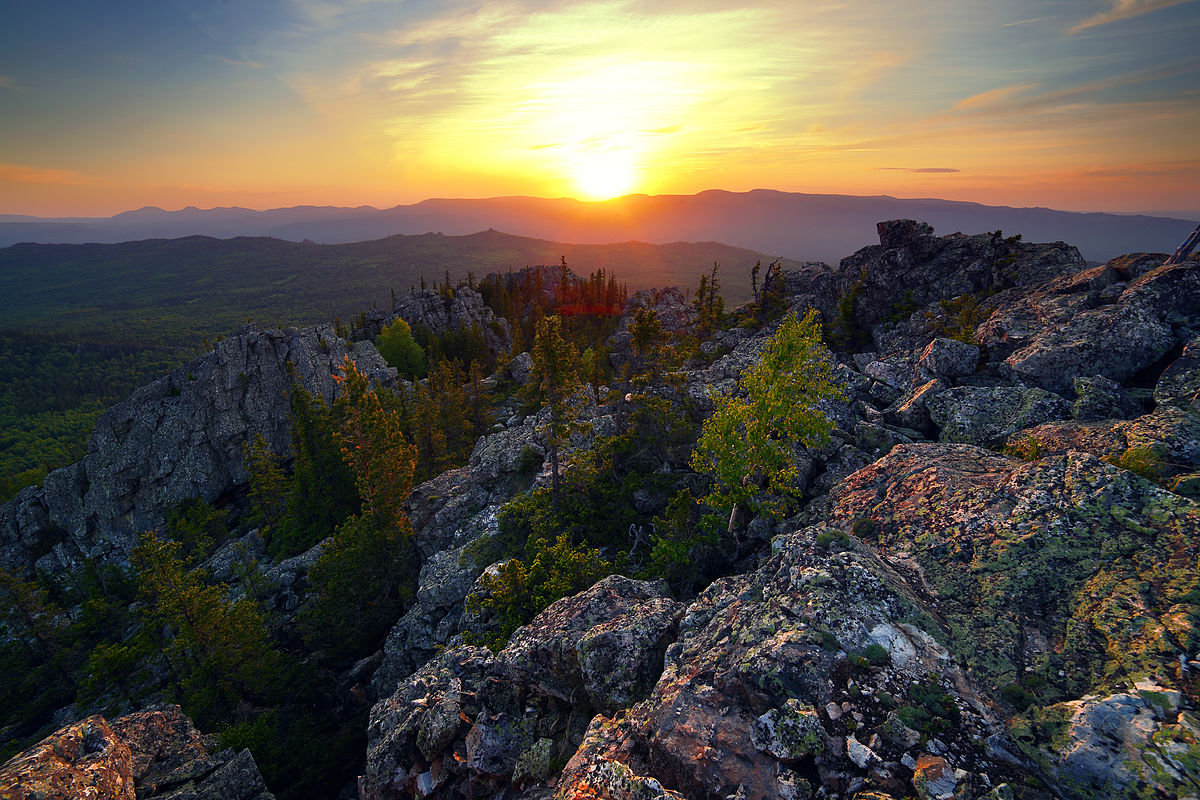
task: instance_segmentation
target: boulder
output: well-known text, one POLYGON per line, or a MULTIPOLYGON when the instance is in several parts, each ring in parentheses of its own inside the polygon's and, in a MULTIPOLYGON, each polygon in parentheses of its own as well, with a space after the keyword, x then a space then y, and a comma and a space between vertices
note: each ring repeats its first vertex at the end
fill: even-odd
POLYGON ((1001 442, 1015 432, 1052 420, 1069 418, 1071 411, 1071 403, 1057 395, 1039 388, 962 386, 947 389, 930 397, 925 404, 931 421, 939 430, 939 441, 989 445, 1001 442))
POLYGON ((665 584, 637 581, 613 574, 583 592, 552 604, 529 624, 515 632, 499 658, 526 682, 564 700, 571 700, 581 689, 599 712, 611 714, 644 698, 661 674, 663 654, 673 638, 684 607, 670 598, 665 584))
POLYGON ((1200 336, 1194 336, 1186 344, 1180 354, 1164 371, 1159 378, 1154 388, 1154 401, 1160 405, 1171 405, 1200 412, 1200 336))
POLYGON ((917 362, 917 366, 932 374, 948 378, 956 378, 968 376, 975 372, 979 362, 979 348, 974 345, 948 338, 937 338, 930 342, 922 352, 917 362))
POLYGON ((118 738, 103 717, 95 715, 60 730, 33 747, 13 757, 0 768, 0 796, 8 798, 35 798, 49 800, 73 800, 84 797, 93 797, 99 800, 136 800, 130 748, 118 738))
POLYGON ((1136 416, 1140 409, 1137 403, 1113 380, 1099 375, 1091 377, 1077 377, 1073 379, 1073 387, 1075 395, 1071 413, 1074 418, 1082 420, 1099 419, 1116 419, 1136 416))
POLYGON ((390 316, 381 321, 384 326, 395 318, 402 318, 415 330, 423 329, 435 335, 474 330, 478 331, 490 354, 494 356, 511 348, 511 333, 507 320, 496 317, 479 292, 469 287, 461 286, 448 293, 435 289, 415 289, 397 297, 390 316))

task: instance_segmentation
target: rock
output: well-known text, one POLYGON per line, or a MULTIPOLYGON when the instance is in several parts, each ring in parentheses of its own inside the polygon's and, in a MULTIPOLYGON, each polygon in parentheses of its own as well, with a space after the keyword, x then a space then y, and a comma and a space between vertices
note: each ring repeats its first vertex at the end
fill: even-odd
POLYGON ((879 222, 876 227, 881 246, 886 249, 900 248, 910 243, 919 236, 932 236, 934 229, 930 224, 909 219, 894 220, 879 222))
POLYGON ((466 757, 465 768, 479 775, 494 778, 506 779, 511 777, 521 747, 521 733, 515 721, 504 713, 491 715, 479 714, 465 737, 466 757))
POLYGON ((958 442, 986 445, 1000 442, 1015 432, 1052 420, 1068 418, 1070 414, 1070 404, 1060 396, 1039 388, 962 386, 950 388, 931 397, 925 404, 932 422, 940 429, 939 440, 945 442, 958 442))
POLYGON ((751 742, 756 747, 769 753, 781 761, 793 761, 823 752, 825 744, 825 733, 818 715, 812 708, 806 707, 794 699, 789 699, 783 706, 766 712, 753 723, 750 733, 751 742))
POLYGON ((1138 406, 1115 381, 1098 375, 1090 378, 1079 377, 1073 378, 1073 387, 1076 398, 1072 406, 1072 416, 1079 420, 1102 419, 1117 419, 1135 416, 1140 410, 1138 406))
POLYGON ((524 386, 528 380, 533 364, 531 355, 527 352, 522 352, 513 358, 509 363, 507 367, 507 371, 514 382, 519 385, 524 386))
POLYGON ((103 717, 96 714, 55 733, 37 745, 13 757, 0 768, 0 796, 8 798, 35 798, 49 800, 73 800, 77 798, 90 797, 106 800, 136 800, 130 748, 118 739, 103 717))
POLYGON ((101 716, 93 716, 58 731, 38 745, 13 758, 0 769, 0 796, 18 798, 93 798, 97 800, 136 800, 157 797, 196 800, 273 800, 249 751, 224 751, 211 756, 199 732, 177 706, 164 706, 120 717, 110 725, 101 716))
POLYGON ((667 789, 658 780, 635 771, 635 767, 645 768, 631 751, 629 734, 604 716, 597 716, 592 721, 582 744, 564 768, 556 788, 555 797, 564 800, 684 800, 686 795, 667 789))
POLYGON ((939 378, 928 381, 915 389, 884 411, 884 418, 888 423, 908 429, 933 434, 934 424, 930 416, 929 401, 939 394, 951 388, 947 381, 939 378))
MULTIPOLYGON (((881 244, 862 249, 841 261, 836 295, 850 308, 849 323, 864 330, 884 321, 903 308, 923 308, 941 301, 1014 287, 1030 286, 1064 274, 1073 274, 1087 265, 1077 250, 1063 243, 1041 244, 997 242, 990 234, 933 236, 931 227, 907 219, 882 223, 878 227, 881 244)), ((882 354, 901 349, 922 348, 939 334, 919 320, 920 335, 890 339, 877 327, 876 344, 882 354)), ((842 317, 836 298, 831 302, 820 300, 818 306, 827 321, 842 317)))
POLYGON ((860 769, 866 769, 870 766, 880 762, 879 757, 868 747, 859 742, 854 735, 846 737, 846 753, 848 758, 860 769))
POLYGON ((469 287, 457 287, 448 296, 437 289, 415 289, 398 297, 392 310, 392 314, 381 322, 384 326, 396 317, 404 319, 414 330, 423 328, 435 335, 440 335, 461 331, 477 330, 490 354, 495 356, 511 347, 511 334, 507 320, 496 317, 479 292, 469 287))
POLYGON ((684 607, 670 598, 664 583, 653 584, 612 575, 583 592, 552 604, 528 625, 514 632, 500 659, 544 692, 569 701, 581 688, 596 709, 609 714, 633 704, 644 697, 660 676, 664 651, 673 638, 684 607))
POLYGON ((913 786, 921 800, 953 800, 957 783, 955 773, 944 758, 937 756, 923 755, 918 758, 914 769, 913 786))
POLYGON ((926 346, 917 362, 918 367, 938 376, 953 378, 968 376, 975 372, 979 362, 979 348, 974 345, 947 338, 936 338, 926 346))
POLYGON ((518 785, 528 781, 543 781, 551 774, 554 746, 554 741, 549 738, 541 738, 519 755, 513 771, 512 782, 518 785))
POLYGON ((27 490, 0 508, 0 568, 27 575, 36 567, 51 573, 77 569, 86 558, 124 564, 140 532, 162 527, 168 508, 191 497, 212 503, 233 493, 248 480, 242 461, 242 445, 261 433, 277 454, 289 448, 289 363, 298 381, 310 392, 330 402, 339 387, 334 378, 348 355, 365 374, 395 377, 369 342, 348 343, 338 338, 329 325, 302 330, 262 330, 250 325, 222 341, 210 352, 133 393, 129 398, 107 410, 96 423, 83 460, 50 473, 40 488, 27 490))
POLYGON ((1086 422, 1066 421, 1045 423, 1012 435, 1008 439, 1006 447, 1010 452, 1022 453, 1029 457, 1040 457, 1065 454, 1071 450, 1083 451, 1117 464, 1151 473, 1143 476, 1163 480, 1187 474, 1200 467, 1200 417, 1172 406, 1162 406, 1151 413, 1132 420, 1111 420, 1086 422))
POLYGON ((1135 588, 1152 575, 1171 573, 1182 585, 1200 576, 1195 566, 1175 553, 1200 554, 1200 508, 1128 472, 1077 450, 1024 463, 965 445, 915 444, 897 446, 885 457, 844 480, 830 496, 830 524, 848 526, 866 517, 875 525, 865 540, 888 553, 889 562, 909 576, 955 634, 949 650, 987 686, 1000 687, 1039 667, 1044 654, 1055 667, 1037 673, 1059 696, 1078 697, 1103 688, 1104 664, 1122 663, 1133 674, 1156 674, 1184 681, 1177 642, 1189 641, 1195 623, 1176 614, 1183 592, 1143 597, 1135 588), (1031 649, 1031 642, 1064 642, 1051 656, 1049 644, 1031 649), (1083 640, 1067 631, 1095 631, 1083 640), (1117 546, 1127 556, 1111 556, 1117 546))
POLYGON ((1184 347, 1180 355, 1164 370, 1154 388, 1154 401, 1160 405, 1170 405, 1193 410, 1200 410, 1200 336, 1194 336, 1184 347))
MULTIPOLYGON (((1071 391, 1073 378, 1100 375, 1122 384, 1169 353, 1177 343, 1175 331, 1200 326, 1200 272, 1191 261, 1178 265, 1151 269, 1127 284, 1113 284, 1114 295, 1106 299, 1096 297, 1093 283, 1098 269, 1061 277, 1029 290, 1006 292, 987 301, 993 313, 976 331, 980 344, 986 348, 996 370, 1021 382, 1060 392, 1071 391)), ((1108 263, 1107 268, 1140 271, 1146 262, 1161 261, 1161 256, 1126 256, 1108 263)))

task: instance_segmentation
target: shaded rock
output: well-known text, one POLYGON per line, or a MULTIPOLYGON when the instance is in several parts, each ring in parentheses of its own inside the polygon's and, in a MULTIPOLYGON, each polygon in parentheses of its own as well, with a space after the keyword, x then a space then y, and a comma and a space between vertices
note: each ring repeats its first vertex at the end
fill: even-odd
POLYGON ((910 243, 919 236, 931 236, 934 232, 934 228, 929 224, 909 219, 897 219, 899 220, 882 221, 876 224, 877 233, 881 246, 886 249, 890 249, 902 247, 910 243))
POLYGON ((939 394, 951 388, 950 384, 945 380, 938 378, 929 381, 914 389, 883 412, 884 419, 890 424, 929 434, 934 432, 934 422, 930 415, 929 401, 939 394))
POLYGON ((670 598, 665 584, 636 581, 614 574, 583 592, 552 604, 528 625, 516 631, 503 651, 502 660, 543 692, 569 701, 581 688, 597 710, 610 714, 643 698, 661 675, 664 650, 674 637, 683 606, 670 598))
POLYGON ((1072 405, 1071 413, 1074 418, 1083 420, 1096 419, 1119 419, 1135 416, 1141 410, 1138 406, 1114 380, 1100 376, 1092 377, 1077 377, 1073 379, 1073 387, 1076 398, 1072 405))
POLYGON ((1185 345, 1179 357, 1172 362, 1161 375, 1154 389, 1154 401, 1161 405, 1171 405, 1195 411, 1200 409, 1200 336, 1195 336, 1185 345))
POLYGON ((938 338, 930 342, 921 353, 916 366, 935 375, 951 378, 962 377, 973 374, 976 370, 979 360, 979 347, 952 339, 938 338))
MULTIPOLYGON (((977 338, 996 362, 996 369, 1022 382, 1061 392, 1070 391, 1073 378, 1099 375, 1123 383, 1170 352, 1177 342, 1175 331, 1200 326, 1200 271, 1191 261, 1180 265, 1150 269, 1128 283, 1112 283, 1110 296, 1098 296, 1093 285, 1096 269, 1064 276, 1029 291, 1010 291, 987 301, 991 316, 977 329, 977 338)), ((1139 272, 1132 264, 1161 263, 1161 256, 1125 256, 1108 264, 1139 272)))
POLYGON ((506 368, 509 375, 515 383, 523 386, 528 380, 533 364, 531 355, 527 352, 522 352, 513 358, 509 363, 506 368))
POLYGON ((1061 397, 1039 388, 962 386, 951 388, 932 396, 925 404, 933 424, 940 429, 939 440, 945 442, 959 442, 983 445, 998 443, 1015 432, 1048 421, 1070 417, 1070 403, 1061 397))
POLYGON ((398 297, 392 310, 392 314, 382 321, 384 326, 396 317, 404 319, 414 330, 423 328, 435 335, 464 331, 477 331, 492 357, 511 348, 511 334, 507 320, 496 317, 479 292, 469 287, 459 286, 447 295, 436 289, 415 289, 398 297))

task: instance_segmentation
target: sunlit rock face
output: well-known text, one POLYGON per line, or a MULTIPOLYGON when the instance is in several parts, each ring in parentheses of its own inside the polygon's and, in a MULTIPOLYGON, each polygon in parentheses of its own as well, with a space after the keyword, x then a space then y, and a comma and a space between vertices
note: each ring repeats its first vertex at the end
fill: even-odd
POLYGON ((63 728, 0 767, 0 796, 7 798, 36 798, 40 800, 145 800, 149 798, 190 798, 194 800, 272 800, 249 750, 211 752, 189 718, 176 706, 163 706, 121 717, 110 723, 97 714, 63 728))

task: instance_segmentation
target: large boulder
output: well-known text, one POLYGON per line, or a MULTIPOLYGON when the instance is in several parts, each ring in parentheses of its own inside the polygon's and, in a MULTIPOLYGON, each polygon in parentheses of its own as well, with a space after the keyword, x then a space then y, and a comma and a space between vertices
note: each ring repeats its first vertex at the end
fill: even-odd
POLYGON ((1188 341, 1177 358, 1163 372, 1156 383, 1153 394, 1155 402, 1161 405, 1173 405, 1200 413, 1200 335, 1196 335, 1188 341))
POLYGON ((925 404, 930 419, 939 430, 939 441, 987 445, 1000 443, 1014 432, 1052 420, 1068 418, 1071 413, 1071 404, 1062 397, 1039 388, 962 386, 950 388, 929 397, 925 404))
POLYGON ((1152 267, 1164 257, 1157 255, 1140 255, 1117 258, 1105 266, 1056 279, 1028 291, 1010 291, 988 301, 990 316, 977 330, 978 341, 986 347, 997 371, 1018 381, 1062 393, 1071 393, 1074 378, 1100 375, 1123 384, 1142 371, 1154 366, 1200 324, 1200 266, 1194 260, 1167 267, 1152 267))

